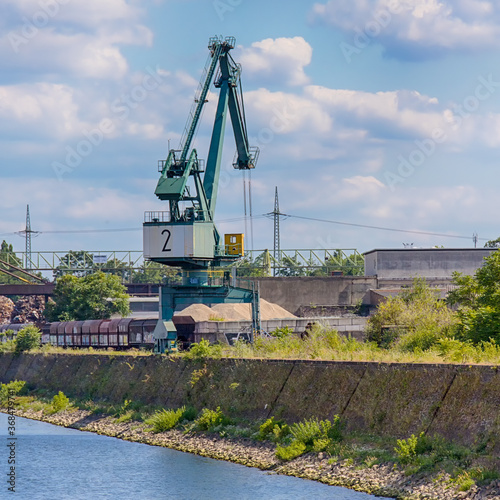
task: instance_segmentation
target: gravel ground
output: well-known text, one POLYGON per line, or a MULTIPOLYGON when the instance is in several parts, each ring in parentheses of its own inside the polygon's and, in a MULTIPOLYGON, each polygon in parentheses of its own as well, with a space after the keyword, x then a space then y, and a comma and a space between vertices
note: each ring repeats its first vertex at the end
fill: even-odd
POLYGON ((188 435, 176 430, 155 434, 146 431, 144 423, 138 422, 117 423, 113 417, 92 415, 89 411, 79 410, 64 411, 54 415, 44 415, 40 412, 16 410, 16 415, 54 424, 138 442, 165 447, 266 470, 271 470, 276 473, 315 480, 332 485, 340 486, 376 495, 409 500, 425 499, 448 500, 462 499, 473 500, 493 499, 500 500, 500 480, 494 481, 487 486, 480 487, 474 486, 466 492, 457 491, 456 487, 449 482, 449 476, 443 474, 440 478, 425 476, 421 477, 407 476, 402 471, 393 468, 392 464, 376 465, 362 469, 343 461, 331 463, 325 454, 307 454, 289 462, 282 462, 274 456, 274 444, 256 442, 249 439, 229 439, 211 435, 188 435))

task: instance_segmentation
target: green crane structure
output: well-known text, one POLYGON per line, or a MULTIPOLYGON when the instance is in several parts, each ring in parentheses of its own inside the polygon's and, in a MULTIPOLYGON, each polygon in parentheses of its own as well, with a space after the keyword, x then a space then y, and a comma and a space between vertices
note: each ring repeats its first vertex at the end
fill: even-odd
POLYGON ((208 46, 210 53, 179 150, 171 149, 166 159, 159 162, 160 177, 155 191, 156 197, 169 203, 169 211, 146 212, 143 228, 145 258, 163 264, 182 267, 183 273, 182 285, 162 286, 160 294, 160 318, 155 333, 157 352, 176 349, 177 335, 172 319, 175 310, 193 303, 252 302, 254 330, 259 329, 258 310, 258 292, 230 286, 227 279, 217 282, 212 277, 211 270, 215 267, 228 266, 243 255, 243 244, 236 252, 234 247, 223 242, 214 222, 226 120, 229 112, 237 150, 233 168, 240 170, 254 169, 260 150, 249 147, 240 78, 241 66, 234 61, 230 54, 235 45, 235 37, 211 37, 208 46), (219 90, 219 96, 206 165, 192 146, 193 141, 212 81, 219 90))

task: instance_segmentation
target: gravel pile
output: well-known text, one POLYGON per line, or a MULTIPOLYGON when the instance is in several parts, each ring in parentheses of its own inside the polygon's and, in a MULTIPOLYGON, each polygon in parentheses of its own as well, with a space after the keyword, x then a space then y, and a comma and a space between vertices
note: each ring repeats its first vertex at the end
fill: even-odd
POLYGON ((11 315, 11 323, 32 323, 39 325, 41 321, 42 323, 45 306, 45 301, 43 296, 22 296, 16 303, 11 315))

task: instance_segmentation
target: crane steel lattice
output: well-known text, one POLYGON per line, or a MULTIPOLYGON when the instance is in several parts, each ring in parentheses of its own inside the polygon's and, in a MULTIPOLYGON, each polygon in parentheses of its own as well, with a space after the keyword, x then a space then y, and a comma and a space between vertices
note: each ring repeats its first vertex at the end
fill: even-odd
MULTIPOLYGON (((249 148, 240 80, 241 66, 234 61, 230 54, 235 45, 235 37, 220 38, 214 37, 209 40, 210 56, 195 101, 179 150, 170 149, 166 160, 159 162, 160 177, 155 192, 158 198, 169 203, 169 212, 146 212, 144 224, 144 255, 147 259, 169 265, 182 267, 183 273, 183 286, 166 286, 161 289, 161 318, 155 331, 156 348, 159 352, 176 348, 177 334, 172 319, 174 311, 177 307, 197 302, 209 303, 220 302, 255 302, 255 293, 233 287, 213 285, 209 272, 212 267, 225 266, 238 259, 244 254, 243 235, 226 235, 226 243, 223 242, 214 222, 226 119, 229 111, 237 152, 233 167, 244 171, 254 169, 258 156, 258 148, 249 148), (219 96, 206 165, 198 157, 197 149, 191 148, 211 82, 219 89, 219 96)), ((258 329, 258 315, 255 311, 254 318, 255 329, 258 329)))

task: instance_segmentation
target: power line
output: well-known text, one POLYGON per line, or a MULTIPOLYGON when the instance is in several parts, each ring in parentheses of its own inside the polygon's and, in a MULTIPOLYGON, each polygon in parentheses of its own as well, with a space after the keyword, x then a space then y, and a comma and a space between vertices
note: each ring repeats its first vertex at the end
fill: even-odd
MULTIPOLYGON (((309 217, 286 214, 281 214, 283 215, 292 218, 321 222, 342 225, 364 228, 388 231, 397 232, 425 235, 444 237, 456 238, 465 239, 470 239, 470 236, 453 235, 449 234, 430 232, 425 231, 409 230, 368 225, 338 221, 315 218, 309 217)), ((478 240, 488 241, 488 238, 478 238, 478 240)))
MULTIPOLYGON (((334 224, 355 227, 379 230, 396 232, 423 235, 464 239, 470 239, 470 236, 455 235, 425 231, 409 230, 362 224, 309 217, 280 213, 280 216, 284 217, 334 224)), ((142 227, 134 228, 120 228, 98 229, 64 230, 58 230, 38 231, 37 234, 76 234, 99 233, 128 232, 137 231, 141 231, 142 227)), ((236 217, 233 218, 218 220, 217 223, 225 223, 238 222, 246 219, 244 217, 236 217)), ((25 230, 19 231, 5 233, 0 233, 0 236, 20 235, 24 236, 25 230)), ((253 219, 259 219, 265 217, 273 216, 274 212, 253 216, 253 219)), ((478 238, 476 240, 489 241, 489 238, 478 238)))
POLYGON ((42 231, 39 233, 46 234, 68 234, 89 233, 96 233, 117 232, 121 232, 138 231, 143 229, 141 228, 111 228, 109 229, 98 229, 66 230, 62 230, 42 231))
MULTIPOLYGON (((92 233, 122 232, 138 231, 142 231, 142 227, 140 228, 121 228, 99 229, 93 229, 71 230, 54 230, 40 231, 36 231, 37 234, 69 234, 92 233)), ((24 236, 25 230, 6 233, 0 233, 0 236, 4 236, 17 235, 24 236)))

